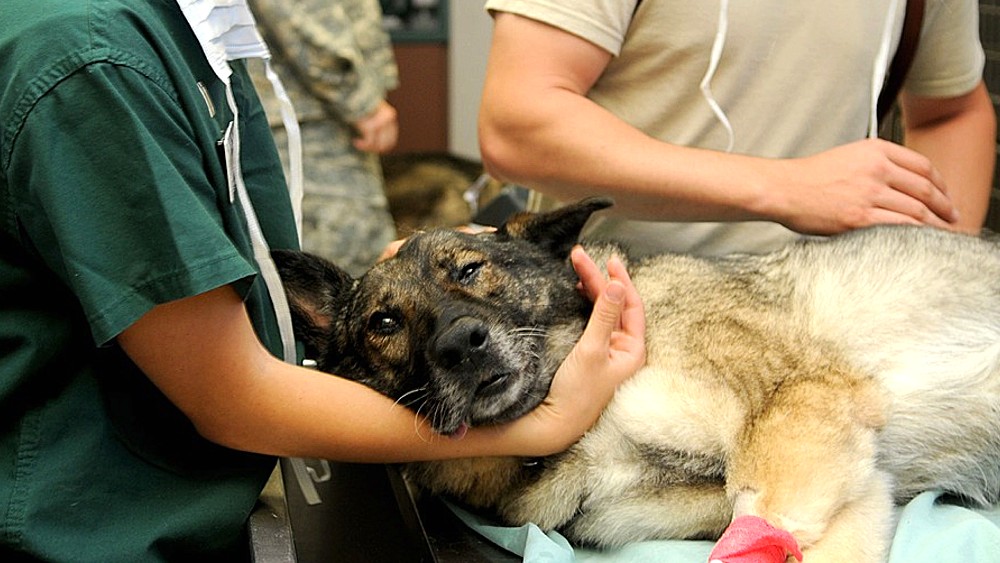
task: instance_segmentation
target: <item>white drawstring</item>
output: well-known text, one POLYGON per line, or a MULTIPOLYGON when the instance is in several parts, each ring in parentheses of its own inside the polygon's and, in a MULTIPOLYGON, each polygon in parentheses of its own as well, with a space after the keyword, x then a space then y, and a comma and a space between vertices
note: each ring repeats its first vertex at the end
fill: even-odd
MULTIPOLYGON (((298 362, 291 313, 284 288, 242 178, 238 121, 238 113, 231 87, 227 82, 227 98, 233 114, 233 123, 227 131, 227 141, 232 143, 231 149, 227 146, 226 155, 229 162, 231 199, 234 188, 244 213, 251 237, 253 252, 273 306, 283 347, 283 360, 292 364, 298 362)), ((282 119, 287 133, 290 161, 289 189, 297 231, 301 241, 301 211, 303 187, 301 139, 300 132, 291 102, 280 80, 271 67, 269 58, 265 58, 266 74, 281 103, 282 119)), ((329 466, 325 460, 320 460, 320 465, 326 469, 325 477, 317 478, 313 469, 307 466, 305 458, 289 457, 289 462, 304 499, 310 505, 321 504, 322 500, 314 483, 330 479, 329 466)))
MULTIPOLYGON (((729 0, 720 0, 718 25, 710 56, 709 66, 700 84, 700 88, 704 98, 727 133, 728 137, 726 152, 733 151, 735 137, 733 128, 725 112, 714 96, 711 90, 711 82, 717 70, 725 44, 728 26, 728 12, 729 0)), ((878 136, 878 128, 877 108, 878 98, 888 71, 898 0, 890 0, 878 52, 873 64, 871 88, 871 104, 868 133, 870 139, 878 136)))
POLYGON ((887 14, 885 20, 880 45, 874 61, 872 75, 870 109, 868 138, 877 138, 879 129, 877 110, 879 95, 883 87, 889 64, 891 45, 893 38, 893 31, 898 5, 898 0, 890 0, 887 14))
POLYGON ((715 115, 727 132, 728 140, 726 152, 732 152, 734 145, 734 133, 733 128, 725 112, 712 94, 710 85, 720 61, 726 39, 728 24, 728 0, 721 0, 720 5, 718 25, 710 56, 709 66, 700 84, 700 88, 703 96, 715 115))

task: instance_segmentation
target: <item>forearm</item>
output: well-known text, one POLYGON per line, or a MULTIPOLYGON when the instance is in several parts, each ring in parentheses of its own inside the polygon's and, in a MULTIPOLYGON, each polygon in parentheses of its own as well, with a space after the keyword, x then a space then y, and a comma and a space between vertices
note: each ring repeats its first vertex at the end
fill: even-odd
MULTIPOLYGON (((171 397, 189 406, 185 410, 205 437, 233 448, 285 456, 310 457, 363 462, 396 462, 482 456, 544 456, 562 451, 578 440, 597 419, 619 384, 645 364, 643 306, 622 262, 614 258, 607 263, 608 280, 580 248, 573 251, 573 265, 579 270, 582 290, 596 302, 584 334, 558 370, 546 399, 530 413, 507 424, 472 428, 459 439, 436 434, 422 416, 360 384, 331 375, 289 365, 274 358, 247 333, 241 338, 243 352, 218 352, 231 368, 217 382, 226 392, 198 394, 193 398, 177 392, 171 397), (249 345, 254 345, 254 354, 245 353, 249 345)), ((241 346, 226 346, 227 350, 237 350, 241 346)))
POLYGON ((613 211, 637 219, 663 220, 740 219, 757 218, 766 179, 757 167, 766 163, 757 159, 673 145, 653 138, 636 129, 585 96, 606 66, 612 56, 601 48, 578 37, 536 21, 511 14, 498 13, 480 110, 479 129, 482 157, 488 171, 499 179, 527 185, 567 201, 598 194, 609 195, 617 200, 613 211))
MULTIPOLYGON (((941 172, 948 186, 948 193, 960 213, 957 229, 975 232, 981 228, 987 212, 995 161, 996 120, 994 110, 985 86, 981 84, 975 91, 964 97, 957 106, 941 117, 920 121, 905 129, 905 145, 928 157, 941 172)), ((918 113, 926 102, 904 98, 918 113)))
POLYGON ((460 440, 433 433, 423 417, 362 385, 339 377, 285 364, 275 359, 261 358, 267 365, 238 387, 235 395, 229 395, 220 407, 232 410, 232 416, 201 418, 210 421, 198 427, 207 438, 231 448, 281 456, 321 458, 357 462, 396 462, 519 453, 514 445, 526 438, 516 436, 517 429, 509 426, 473 429, 460 440))
POLYGON ((422 418, 365 386, 335 376, 288 364, 272 356, 256 338, 241 300, 230 287, 225 287, 153 308, 118 338, 122 348, 164 393, 187 415, 201 434, 209 440, 236 449, 274 455, 326 458, 347 461, 404 461, 474 455, 500 455, 514 452, 527 442, 515 427, 475 430, 459 441, 433 434, 422 418))
POLYGON ((566 202, 597 194, 613 196, 616 200, 615 213, 642 220, 745 220, 762 218, 763 197, 768 193, 768 162, 760 159, 674 145, 649 137, 586 98, 556 86, 505 92, 502 86, 488 87, 484 96, 480 124, 481 151, 488 171, 501 180, 527 185, 566 202))
POLYGON ((471 429, 461 440, 435 434, 422 417, 371 389, 351 381, 282 362, 270 354, 257 339, 240 297, 227 285, 205 293, 160 305, 150 310, 117 338, 124 352, 191 421, 205 438, 232 448, 274 455, 325 458, 345 461, 394 462, 476 456, 505 455, 536 456, 557 453, 576 441, 597 419, 619 383, 642 366, 644 321, 641 302, 620 261, 607 264, 611 282, 603 285, 596 265, 586 268, 580 279, 589 295, 615 290, 617 297, 597 298, 589 325, 554 379, 553 391, 542 404, 527 415, 509 424, 471 429))
MULTIPOLYGON (((484 95, 481 134, 484 160, 491 172, 506 180, 533 187, 565 201, 598 194, 615 197, 613 212, 632 219, 659 221, 774 221, 801 233, 830 234, 879 223, 910 223, 955 228, 955 205, 943 190, 943 177, 927 156, 884 140, 862 140, 803 158, 770 159, 678 146, 648 137, 581 96, 554 88, 536 88, 532 103, 522 95, 497 89, 484 95)), ((963 216, 971 224, 981 223, 989 174, 982 175, 982 162, 965 166, 986 156, 969 153, 961 160, 956 152, 952 164, 956 182, 964 175, 975 176, 976 189, 963 187, 960 196, 968 206, 963 216)), ((917 141, 948 151, 959 143, 942 142, 936 131, 917 133, 917 141)), ((970 125, 959 120, 955 130, 964 136, 970 125)))

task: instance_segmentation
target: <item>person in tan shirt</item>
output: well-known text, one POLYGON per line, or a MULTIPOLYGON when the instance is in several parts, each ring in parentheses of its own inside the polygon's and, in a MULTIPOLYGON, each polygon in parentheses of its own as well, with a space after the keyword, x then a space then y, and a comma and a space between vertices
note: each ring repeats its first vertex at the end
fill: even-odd
POLYGON ((905 146, 873 138, 873 104, 902 27, 905 2, 752 2, 691 3, 674 0, 626 1, 490 0, 486 5, 496 20, 480 116, 481 149, 487 169, 499 179, 526 185, 552 199, 565 201, 599 193, 615 197, 615 210, 591 224, 584 237, 617 239, 637 253, 670 250, 708 254, 769 250, 804 234, 830 234, 877 223, 919 223, 973 232, 981 228, 987 208, 994 162, 995 114, 982 79, 984 55, 978 36, 977 2, 928 0, 918 51, 899 100, 905 127, 905 146))

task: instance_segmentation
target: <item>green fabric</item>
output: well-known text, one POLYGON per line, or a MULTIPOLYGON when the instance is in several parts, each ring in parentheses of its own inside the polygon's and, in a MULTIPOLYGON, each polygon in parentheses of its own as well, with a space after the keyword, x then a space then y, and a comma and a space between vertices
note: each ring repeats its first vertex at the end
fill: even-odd
MULTIPOLYGON (((154 305, 232 283, 242 292, 259 337, 275 355, 281 352, 280 338, 262 280, 258 280, 242 212, 230 200, 218 142, 231 119, 223 85, 214 75, 176 4, 168 0, 5 0, 0 11, 0 561, 19 554, 59 561, 227 560, 244 548, 244 522, 275 461, 271 458, 236 452, 211 444, 198 436, 190 422, 157 391, 113 342, 115 337, 154 305), (198 83, 211 99, 212 114, 198 83)), ((243 176, 270 245, 276 248, 295 248, 297 241, 280 162, 262 109, 242 64, 234 64, 233 85, 241 115, 243 176)))

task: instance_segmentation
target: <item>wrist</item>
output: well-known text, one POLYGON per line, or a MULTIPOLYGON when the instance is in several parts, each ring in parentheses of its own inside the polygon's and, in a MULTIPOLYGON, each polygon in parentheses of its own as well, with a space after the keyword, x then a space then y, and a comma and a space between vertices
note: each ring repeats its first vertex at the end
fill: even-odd
POLYGON ((535 413, 529 413, 523 417, 502 425, 473 429, 468 436, 480 443, 475 446, 484 450, 479 455, 497 456, 536 457, 551 455, 564 451, 579 439, 582 435, 573 433, 568 424, 553 424, 542 419, 535 413))
POLYGON ((756 157, 746 157, 744 172, 737 176, 744 185, 746 197, 741 206, 752 220, 763 220, 776 222, 784 225, 788 225, 788 213, 787 190, 792 176, 790 162, 787 160, 756 157))

